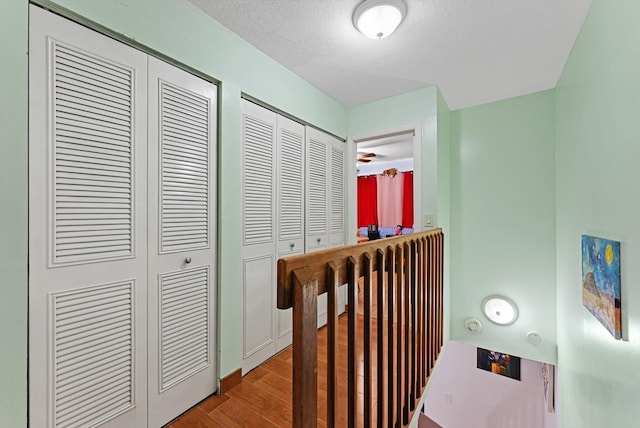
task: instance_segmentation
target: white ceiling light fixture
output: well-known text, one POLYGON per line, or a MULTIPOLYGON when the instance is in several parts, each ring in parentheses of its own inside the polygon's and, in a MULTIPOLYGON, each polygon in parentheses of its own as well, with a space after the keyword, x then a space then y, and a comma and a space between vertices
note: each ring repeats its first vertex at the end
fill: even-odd
POLYGON ((482 311, 489 320, 496 324, 506 326, 514 323, 518 316, 518 310, 516 304, 510 299, 506 297, 498 295, 493 295, 484 299, 482 306, 482 311))
POLYGON ((382 39, 387 37, 394 32, 406 16, 407 7, 403 0, 365 0, 355 8, 353 19, 353 23, 356 28, 366 36, 373 39, 382 39))

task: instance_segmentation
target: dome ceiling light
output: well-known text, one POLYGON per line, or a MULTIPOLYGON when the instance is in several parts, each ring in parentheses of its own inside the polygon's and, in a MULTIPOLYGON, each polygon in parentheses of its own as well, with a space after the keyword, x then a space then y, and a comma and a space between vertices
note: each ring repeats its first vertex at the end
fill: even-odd
POLYGON ((482 310, 485 316, 491 321, 499 325, 509 325, 514 323, 518 316, 518 309, 514 302, 506 297, 497 295, 486 297, 482 304, 482 310))
POLYGON ((359 31, 368 37, 374 39, 382 39, 387 37, 396 30, 396 29, 404 19, 406 15, 407 8, 403 0, 365 0, 356 7, 353 17, 353 24, 359 31))

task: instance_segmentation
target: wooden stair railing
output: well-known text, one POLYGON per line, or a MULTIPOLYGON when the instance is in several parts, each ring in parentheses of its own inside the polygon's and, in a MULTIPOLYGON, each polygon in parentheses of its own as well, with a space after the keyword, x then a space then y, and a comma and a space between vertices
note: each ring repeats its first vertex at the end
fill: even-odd
POLYGON ((278 307, 282 309, 293 308, 293 427, 298 428, 316 427, 318 412, 318 366, 317 297, 327 292, 327 394, 326 427, 346 426, 356 428, 360 416, 365 428, 374 426, 400 428, 408 425, 419 402, 443 343, 443 234, 440 228, 429 231, 372 241, 278 260, 278 307), (338 286, 347 283, 348 302, 347 409, 346 422, 338 423, 338 286), (358 332, 358 294, 359 278, 363 278, 361 292, 363 296, 362 332, 358 332), (357 352, 362 337, 363 358, 362 373, 357 372, 360 366, 357 352), (363 402, 358 396, 358 375, 363 377, 363 402), (373 313, 374 298, 378 310, 373 313))

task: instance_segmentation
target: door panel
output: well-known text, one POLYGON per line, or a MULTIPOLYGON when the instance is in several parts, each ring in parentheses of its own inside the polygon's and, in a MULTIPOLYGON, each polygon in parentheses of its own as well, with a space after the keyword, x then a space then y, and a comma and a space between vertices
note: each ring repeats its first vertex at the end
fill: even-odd
POLYGON ((149 358, 148 362, 149 392, 149 427, 160 427, 216 390, 216 373, 214 348, 215 328, 214 320, 215 296, 214 284, 216 259, 214 226, 215 206, 214 179, 216 124, 216 89, 215 85, 153 58, 149 58, 149 145, 148 156, 149 174, 148 197, 149 219, 149 257, 148 266, 149 288, 149 358))
MULTIPOLYGON (((304 230, 305 184, 304 180, 305 156, 305 126, 282 116, 277 116, 277 167, 278 229, 277 258, 287 257, 304 253, 304 230)), ((280 310, 274 307, 277 317, 276 344, 276 352, 280 351, 292 344, 292 309, 280 310)), ((274 288, 274 303, 277 295, 276 286, 274 288)))
POLYGON ((307 173, 306 184, 307 192, 306 215, 306 251, 315 250, 328 247, 327 195, 328 191, 327 186, 327 144, 322 140, 323 136, 320 132, 307 127, 307 173))
MULTIPOLYGON (((275 354, 274 321, 274 308, 273 294, 271 288, 265 286, 265 278, 270 278, 274 273, 275 260, 272 254, 252 259, 248 259, 243 262, 243 279, 244 287, 243 291, 245 296, 252 296, 245 301, 243 325, 244 331, 244 352, 243 357, 248 367, 257 365, 271 356, 275 354)), ((250 370, 242 368, 244 373, 250 370)))
POLYGON ((130 427, 147 425, 146 414, 146 298, 146 165, 146 55, 34 6, 30 6, 29 195, 29 326, 29 423, 33 427, 78 426, 130 427))
POLYGON ((276 225, 276 210, 278 203, 276 193, 277 114, 246 100, 242 100, 242 170, 243 232, 242 260, 243 266, 243 355, 242 369, 243 375, 276 353, 275 256, 277 238, 276 225))

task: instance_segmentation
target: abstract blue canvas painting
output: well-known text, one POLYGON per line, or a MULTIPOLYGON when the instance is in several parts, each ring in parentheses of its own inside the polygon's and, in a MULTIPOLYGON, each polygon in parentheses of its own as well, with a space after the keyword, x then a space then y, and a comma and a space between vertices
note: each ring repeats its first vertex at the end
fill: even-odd
POLYGON ((620 263, 620 242, 590 236, 582 235, 582 290, 583 304, 617 340, 621 338, 621 286, 620 263))

